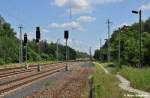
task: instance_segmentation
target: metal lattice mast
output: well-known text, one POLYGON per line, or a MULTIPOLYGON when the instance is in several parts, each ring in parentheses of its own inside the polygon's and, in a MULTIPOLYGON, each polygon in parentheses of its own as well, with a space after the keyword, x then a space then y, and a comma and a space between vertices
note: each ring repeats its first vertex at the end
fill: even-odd
POLYGON ((20 31, 20 36, 19 34, 20 39, 20 43, 19 52, 19 63, 22 63, 23 61, 23 47, 22 42, 23 44, 22 37, 22 32, 23 26, 21 25, 18 27, 20 31))

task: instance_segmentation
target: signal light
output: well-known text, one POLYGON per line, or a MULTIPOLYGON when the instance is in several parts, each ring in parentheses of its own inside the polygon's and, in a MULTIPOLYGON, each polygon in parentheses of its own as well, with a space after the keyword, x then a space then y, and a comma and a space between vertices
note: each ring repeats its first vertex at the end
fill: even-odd
POLYGON ((64 31, 64 38, 67 39, 69 38, 69 31, 65 30, 67 31, 64 31))
POLYGON ((40 38, 40 27, 36 27, 36 42, 39 42, 40 38))
POLYGON ((24 36, 24 40, 23 45, 26 46, 28 38, 27 39, 27 34, 25 32, 24 36))

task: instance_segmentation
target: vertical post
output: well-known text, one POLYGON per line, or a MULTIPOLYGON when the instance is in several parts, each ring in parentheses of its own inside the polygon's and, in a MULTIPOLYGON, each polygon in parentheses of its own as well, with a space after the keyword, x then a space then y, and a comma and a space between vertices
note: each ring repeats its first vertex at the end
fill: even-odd
POLYGON ((140 9, 139 14, 139 20, 140 32, 140 44, 139 42, 140 46, 140 55, 139 53, 140 57, 140 67, 142 67, 142 11, 140 9))
POLYGON ((40 71, 41 71, 41 66, 39 60, 40 62, 40 37, 41 39, 40 35, 41 37, 40 31, 40 27, 36 27, 36 40, 38 51, 39 57, 38 58, 39 62, 38 60, 38 65, 37 70, 40 71))
POLYGON ((23 60, 23 51, 22 38, 22 28, 23 28, 21 24, 18 28, 20 29, 20 36, 19 34, 20 38, 20 42, 19 55, 19 63, 21 64, 23 60))
POLYGON ((140 10, 141 11, 137 11, 133 10, 132 13, 137 14, 139 14, 139 34, 140 32, 139 37, 139 67, 142 67, 142 11, 140 10))
POLYGON ((67 43, 69 36, 69 31, 67 30, 65 31, 64 32, 64 38, 66 41, 66 71, 68 71, 68 67, 67 63, 68 57, 68 47, 67 43))
POLYGON ((27 43, 28 37, 27 39, 27 34, 25 32, 24 36, 23 47, 23 59, 25 63, 25 68, 28 69, 27 60, 27 43))
POLYGON ((26 58, 25 63, 26 69, 28 69, 27 60, 27 44, 25 47, 26 54, 26 58))
POLYGON ((87 98, 94 98, 94 87, 93 83, 94 81, 93 76, 89 76, 88 80, 89 78, 89 97, 87 98))
POLYGON ((67 43, 68 39, 66 39, 66 67, 66 71, 68 71, 68 67, 67 63, 68 59, 68 50, 67 52, 68 48, 67 47, 68 47, 67 43))
POLYGON ((89 49, 90 59, 92 62, 92 58, 91 47, 89 49))
POLYGON ((120 37, 121 29, 119 29, 119 32, 118 37, 119 41, 118 54, 118 60, 119 66, 121 69, 120 58, 120 37))
POLYGON ((56 45, 57 43, 56 50, 56 58, 58 62, 59 59, 59 47, 58 46, 59 40, 58 38, 56 45))
POLYGON ((40 58, 40 43, 38 41, 37 45, 38 47, 38 55, 39 53, 38 62, 38 71, 41 71, 40 58))
POLYGON ((101 54, 101 45, 102 43, 100 38, 100 55, 99 59, 101 60, 102 59, 101 54))
POLYGON ((110 55, 110 23, 111 23, 109 19, 107 20, 108 28, 108 51, 107 56, 108 62, 109 62, 111 58, 110 55))

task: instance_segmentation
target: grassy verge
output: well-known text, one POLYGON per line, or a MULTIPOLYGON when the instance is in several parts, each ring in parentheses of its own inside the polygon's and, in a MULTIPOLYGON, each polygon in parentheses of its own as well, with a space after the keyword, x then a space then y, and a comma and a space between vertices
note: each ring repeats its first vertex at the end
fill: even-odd
POLYGON ((140 68, 142 69, 138 68, 135 68, 127 66, 122 66, 122 69, 116 69, 118 68, 114 66, 110 66, 111 64, 114 65, 116 64, 110 63, 105 63, 103 64, 105 68, 106 68, 112 73, 116 74, 118 72, 127 79, 131 82, 132 87, 146 91, 150 92, 150 68, 140 68))
POLYGON ((146 91, 150 92, 150 68, 144 68, 140 69, 138 68, 134 68, 125 66, 120 70, 120 74, 127 78, 131 83, 131 85, 135 88, 136 88, 146 91))
POLYGON ((96 98, 128 98, 123 95, 127 94, 127 92, 122 91, 118 86, 119 82, 115 76, 116 75, 110 74, 105 74, 105 73, 102 68, 97 64, 99 63, 94 63, 96 64, 96 68, 94 74, 93 72, 94 80, 95 90, 96 94, 96 98))

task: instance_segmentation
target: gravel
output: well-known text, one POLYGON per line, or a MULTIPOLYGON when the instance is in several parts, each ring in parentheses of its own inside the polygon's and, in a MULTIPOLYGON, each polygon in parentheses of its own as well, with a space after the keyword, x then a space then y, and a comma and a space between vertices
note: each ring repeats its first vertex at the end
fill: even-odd
POLYGON ((11 93, 5 96, 4 98, 24 98, 26 96, 32 95, 32 93, 36 92, 43 88, 47 85, 48 85, 52 82, 54 82, 58 80, 60 78, 61 78, 67 74, 69 73, 63 70, 62 70, 59 72, 49 76, 47 79, 41 80, 24 88, 13 92, 14 93, 11 93))

